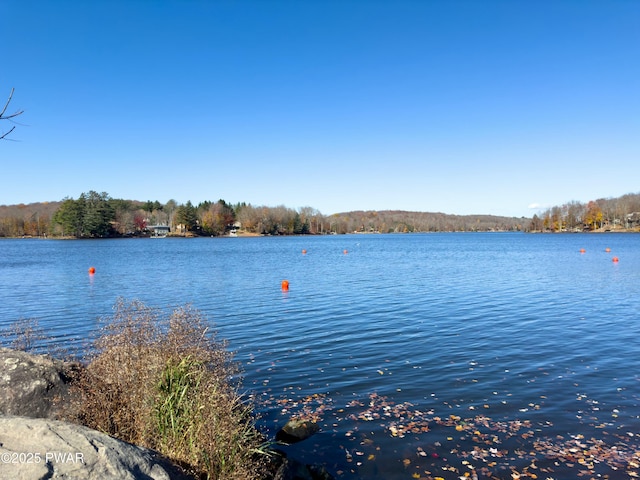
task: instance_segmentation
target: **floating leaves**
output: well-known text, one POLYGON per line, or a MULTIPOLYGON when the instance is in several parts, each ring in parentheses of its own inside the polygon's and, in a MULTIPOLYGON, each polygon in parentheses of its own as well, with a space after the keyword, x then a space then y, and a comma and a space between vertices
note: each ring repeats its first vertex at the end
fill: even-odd
MULTIPOLYGON (((637 442, 638 435, 634 432, 617 430, 612 434, 603 430, 612 424, 598 421, 594 415, 600 411, 601 404, 583 394, 578 394, 577 400, 586 404, 589 408, 579 410, 578 421, 588 414, 592 429, 604 431, 604 438, 589 437, 579 434, 563 436, 555 434, 554 424, 542 416, 543 405, 532 401, 521 408, 513 407, 510 411, 534 414, 535 418, 494 418, 478 411, 491 412, 490 404, 480 404, 477 409, 467 407, 464 411, 478 413, 472 416, 457 414, 437 415, 433 408, 421 408, 409 402, 396 403, 391 398, 373 392, 365 398, 353 398, 341 408, 336 408, 334 400, 326 394, 313 394, 296 399, 288 396, 270 401, 279 408, 281 415, 323 422, 325 428, 341 435, 354 448, 341 446, 344 462, 352 466, 349 472, 337 467, 338 478, 352 472, 357 477, 356 470, 379 460, 380 441, 373 437, 373 431, 383 431, 391 441, 404 442, 414 446, 413 454, 398 459, 398 471, 405 469, 410 477, 423 480, 445 479, 541 479, 613 477, 612 472, 620 473, 625 478, 640 478, 640 447, 637 442), (351 427, 345 431, 341 426, 346 424, 351 427)), ((606 411, 609 418, 619 418, 619 408, 606 411)))
POLYGON ((302 419, 312 421, 318 423, 323 418, 324 412, 332 408, 332 400, 325 394, 316 393, 299 399, 294 399, 286 397, 274 401, 280 408, 281 415, 288 416, 295 419, 302 419))

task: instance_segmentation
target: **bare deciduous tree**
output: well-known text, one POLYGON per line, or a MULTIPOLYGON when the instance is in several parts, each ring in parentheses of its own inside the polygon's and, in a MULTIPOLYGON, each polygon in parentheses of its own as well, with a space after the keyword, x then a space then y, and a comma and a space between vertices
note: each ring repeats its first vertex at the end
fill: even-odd
MULTIPOLYGON (((6 113, 14 93, 14 89, 12 87, 11 91, 2 111, 0 111, 0 120, 7 120, 11 121, 14 118, 22 114, 24 110, 18 110, 10 115, 6 113)), ((15 129, 15 124, 6 132, 0 131, 0 140, 6 139, 9 134, 15 129)))

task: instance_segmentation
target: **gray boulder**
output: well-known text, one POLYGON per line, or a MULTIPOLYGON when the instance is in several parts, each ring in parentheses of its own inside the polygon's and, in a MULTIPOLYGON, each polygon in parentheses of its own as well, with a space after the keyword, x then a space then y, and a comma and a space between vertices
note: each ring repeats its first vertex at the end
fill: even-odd
POLYGON ((26 416, 37 418, 54 418, 60 409, 68 390, 68 386, 74 375, 82 366, 78 363, 65 362, 54 359, 47 355, 35 355, 6 348, 0 348, 0 414, 26 416))
POLYGON ((85 427, 55 420, 5 416, 0 418, 0 478, 5 479, 28 480, 59 478, 74 480, 99 480, 108 479, 131 480, 194 480, 181 470, 156 452, 121 441, 107 435, 85 427))

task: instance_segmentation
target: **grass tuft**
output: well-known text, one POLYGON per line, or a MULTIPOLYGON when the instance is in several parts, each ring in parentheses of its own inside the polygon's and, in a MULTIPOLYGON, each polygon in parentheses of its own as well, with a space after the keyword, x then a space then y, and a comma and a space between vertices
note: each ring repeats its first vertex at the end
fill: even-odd
POLYGON ((264 455, 260 455, 265 441, 255 427, 252 406, 245 403, 231 379, 239 373, 225 342, 217 341, 203 316, 191 307, 180 307, 167 315, 150 308, 138 301, 119 300, 94 346, 94 353, 81 377, 72 388, 73 403, 67 410, 67 418, 131 443, 154 449, 187 468, 190 472, 203 479, 249 479, 262 477, 264 455))

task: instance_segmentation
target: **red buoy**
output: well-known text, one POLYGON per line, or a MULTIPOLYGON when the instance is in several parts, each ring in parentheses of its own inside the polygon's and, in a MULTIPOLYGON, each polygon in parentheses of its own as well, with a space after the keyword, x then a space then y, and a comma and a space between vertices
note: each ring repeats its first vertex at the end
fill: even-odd
POLYGON ((288 291, 289 289, 289 284, 288 280, 282 280, 281 285, 282 292, 283 291, 288 291))
POLYGON ((614 263, 620 262, 619 261, 618 257, 613 257, 612 260, 614 263))
POLYGON ((345 255, 349 253, 348 252, 345 248, 343 251, 343 255, 344 253, 345 255))
POLYGON ((580 253, 585 253, 586 251, 583 247, 581 250, 580 248, 580 253))
POLYGON ((303 248, 302 253, 304 256, 307 252, 307 250, 305 249, 304 250, 303 248))
POLYGON ((94 275, 96 271, 95 267, 90 267, 88 270, 88 271, 90 275, 94 275))

